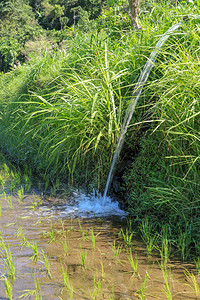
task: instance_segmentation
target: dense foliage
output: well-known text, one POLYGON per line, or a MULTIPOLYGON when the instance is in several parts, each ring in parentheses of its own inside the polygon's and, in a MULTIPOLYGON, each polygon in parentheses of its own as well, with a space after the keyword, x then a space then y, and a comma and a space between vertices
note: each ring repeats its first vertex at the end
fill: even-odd
POLYGON ((85 12, 89 19, 93 19, 99 17, 104 2, 107 2, 104 0, 48 0, 30 0, 30 4, 33 8, 37 18, 39 22, 44 28, 55 29, 60 29, 65 27, 70 26, 75 23, 75 25, 82 16, 83 18, 83 12, 85 12))
POLYGON ((199 253, 200 249, 199 238, 200 192, 199 179, 200 167, 199 160, 200 104, 199 97, 200 93, 199 76, 199 50, 200 32, 199 21, 193 20, 183 27, 184 37, 181 35, 172 38, 170 47, 164 52, 156 71, 160 76, 152 81, 147 90, 148 94, 151 95, 147 122, 151 122, 151 126, 146 131, 139 144, 140 150, 124 176, 125 186, 125 198, 129 207, 129 211, 134 218, 140 221, 146 217, 148 217, 154 225, 154 232, 160 232, 164 226, 172 242, 180 248, 183 259, 187 258, 191 250, 195 249, 199 253), (180 234, 177 240, 177 232, 180 234), (189 30, 185 27, 189 25, 189 30))
MULTIPOLYGON (((47 34, 42 29, 42 27, 46 29, 55 30, 66 29, 69 25, 80 23, 88 23, 90 19, 97 18, 100 14, 104 0, 89 1, 91 0, 86 1, 80 0, 76 1, 50 0, 52 1, 42 0, 2 0, 0 3, 0 71, 5 72, 17 65, 17 64, 22 63, 26 60, 26 54, 24 47, 27 41, 36 40, 39 36, 47 34)), ((58 35, 58 40, 63 40, 62 34, 55 32, 54 36, 58 35)))
POLYGON ((29 40, 37 37, 40 33, 40 29, 38 25, 33 12, 27 1, 21 0, 4 0, 0 2, 0 70, 5 72, 6 71, 15 64, 17 59, 23 62, 24 59, 22 54, 25 43, 29 40))

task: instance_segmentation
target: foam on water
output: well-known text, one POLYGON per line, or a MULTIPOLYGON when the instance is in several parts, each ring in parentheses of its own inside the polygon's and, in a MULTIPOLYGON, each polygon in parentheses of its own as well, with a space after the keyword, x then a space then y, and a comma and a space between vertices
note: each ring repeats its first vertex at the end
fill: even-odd
POLYGON ((54 217, 62 215, 62 217, 76 217, 87 218, 102 217, 117 216, 124 217, 128 214, 120 208, 118 201, 114 201, 109 197, 104 197, 99 193, 94 191, 92 194, 87 195, 82 192, 73 191, 73 195, 70 199, 66 200, 66 204, 60 204, 51 206, 49 209, 46 205, 41 207, 43 215, 52 215, 53 212, 54 217))
POLYGON ((78 203, 77 202, 77 207, 80 213, 85 215, 102 216, 116 215, 121 216, 125 216, 126 214, 127 213, 119 208, 119 204, 117 201, 113 201, 110 197, 104 197, 100 194, 97 192, 93 192, 93 194, 86 196, 85 194, 81 193, 75 195, 75 199, 78 203))

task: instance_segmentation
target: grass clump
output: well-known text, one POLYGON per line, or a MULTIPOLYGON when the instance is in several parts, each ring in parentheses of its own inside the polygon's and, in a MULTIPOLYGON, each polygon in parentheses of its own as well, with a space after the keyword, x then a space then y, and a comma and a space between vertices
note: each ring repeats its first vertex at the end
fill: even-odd
POLYGON ((152 123, 145 132, 140 142, 140 151, 124 177, 127 203, 131 214, 139 222, 143 221, 144 216, 149 218, 150 222, 154 227, 153 231, 156 235, 160 235, 163 227, 167 226, 169 234, 168 238, 178 247, 183 260, 187 258, 190 254, 195 252, 199 256, 199 245, 195 242, 199 237, 199 201, 200 197, 199 188, 199 132, 200 128, 199 115, 199 62, 198 55, 199 51, 198 47, 199 39, 199 25, 195 21, 191 21, 189 30, 183 26, 184 36, 178 37, 173 37, 170 48, 166 49, 162 56, 162 61, 159 62, 158 69, 160 76, 150 84, 147 89, 152 94, 151 99, 151 103, 148 104, 149 110, 148 121, 152 123))

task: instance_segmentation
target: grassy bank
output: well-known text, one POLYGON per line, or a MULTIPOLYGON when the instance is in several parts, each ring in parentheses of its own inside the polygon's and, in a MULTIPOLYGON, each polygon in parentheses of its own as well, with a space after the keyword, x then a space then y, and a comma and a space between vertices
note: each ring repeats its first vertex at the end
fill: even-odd
MULTIPOLYGON (((94 26, 88 33, 80 32, 74 37, 68 37, 62 50, 45 52, 43 56, 34 58, 27 64, 14 71, 1 76, 1 120, 0 124, 1 132, 1 145, 11 157, 19 162, 25 162, 42 174, 48 169, 48 174, 53 177, 60 172, 62 178, 68 178, 70 182, 77 177, 78 181, 89 182, 93 181, 96 187, 102 189, 106 179, 110 163, 127 105, 130 99, 133 87, 148 56, 162 33, 180 18, 175 17, 172 10, 168 16, 166 10, 160 11, 156 8, 153 12, 143 16, 144 30, 140 34, 131 30, 126 16, 121 20, 114 17, 112 12, 104 17, 100 18, 94 26), (163 22, 157 22, 158 13, 162 16, 163 22), (83 179, 79 178, 80 173, 85 175, 83 179)), ((140 120, 140 111, 133 122, 140 120)))
MULTIPOLYGON (((153 3, 149 10, 142 11, 140 18, 143 29, 141 33, 131 30, 127 16, 123 14, 119 16, 107 11, 94 24, 89 32, 80 31, 74 36, 68 36, 61 49, 44 52, 41 57, 34 57, 25 65, 0 77, 0 131, 0 139, 1 147, 15 164, 26 165, 48 181, 55 182, 57 178, 62 181, 96 188, 102 191, 105 185, 110 164, 127 106, 131 98, 133 88, 148 57, 159 38, 171 25, 180 21, 187 14, 199 14, 198 6, 180 5, 176 9, 166 5, 153 3)), ((133 162, 124 175, 124 200, 132 217, 141 223, 144 218, 153 225, 151 235, 165 230, 170 242, 179 247, 184 259, 193 251, 199 255, 200 245, 198 241, 199 215, 199 68, 199 20, 189 20, 184 22, 182 28, 172 36, 165 46, 150 77, 130 126, 120 163, 122 163, 125 155, 133 162)))
POLYGON ((198 256, 200 252, 199 235, 199 228, 200 224, 199 215, 200 211, 199 166, 199 143, 200 119, 199 94, 200 90, 199 81, 199 26, 194 20, 189 31, 184 31, 186 35, 175 40, 170 48, 166 49, 158 68, 160 73, 159 78, 151 82, 148 88, 149 93, 152 93, 148 110, 149 121, 151 125, 146 131, 139 143, 140 149, 139 154, 135 157, 134 161, 128 169, 124 177, 125 185, 125 196, 131 215, 140 222, 145 218, 152 224, 151 234, 162 235, 162 231, 165 230, 171 243, 177 246, 181 253, 182 258, 185 259, 194 251, 198 256))

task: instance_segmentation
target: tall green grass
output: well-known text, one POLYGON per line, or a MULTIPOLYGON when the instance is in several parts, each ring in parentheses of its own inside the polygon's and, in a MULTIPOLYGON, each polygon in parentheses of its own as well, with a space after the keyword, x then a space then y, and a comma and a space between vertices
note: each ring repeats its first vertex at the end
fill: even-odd
POLYGON ((183 259, 187 258, 192 251, 199 253, 200 249, 197 240, 199 240, 200 187, 199 182, 200 177, 199 172, 199 157, 200 149, 199 144, 200 120, 199 116, 200 112, 199 95, 200 91, 199 60, 199 44, 200 40, 199 31, 200 25, 198 20, 192 20, 182 26, 182 35, 178 35, 171 38, 171 46, 166 46, 165 50, 161 56, 155 72, 160 76, 152 81, 147 88, 147 93, 151 94, 149 105, 148 121, 152 124, 146 132, 140 144, 141 150, 138 156, 125 176, 128 204, 130 207, 130 211, 138 220, 142 219, 144 215, 148 215, 156 225, 158 231, 162 230, 162 226, 167 224, 171 240, 180 250, 181 255, 183 259))
MULTIPOLYGON (((146 60, 158 38, 171 24, 180 20, 179 14, 184 12, 182 7, 177 12, 168 5, 164 8, 159 4, 152 3, 153 7, 148 13, 144 12, 140 17, 143 24, 143 33, 132 32, 127 25, 124 30, 124 24, 130 23, 125 15, 123 19, 115 18, 115 27, 111 16, 100 17, 90 32, 86 33, 79 32, 75 37, 69 37, 65 44, 64 50, 56 53, 45 52, 43 57, 31 59, 30 63, 11 73, 1 75, 1 86, 0 101, 1 115, 0 124, 1 134, 0 138, 1 146, 13 160, 19 163, 27 163, 40 174, 49 176, 52 181, 58 176, 66 181, 83 183, 87 185, 92 182, 94 186, 102 190, 108 173, 110 163, 120 131, 122 121, 135 83, 146 60)), ((134 118, 133 122, 140 122, 146 106, 145 99, 150 96, 146 93, 140 103, 143 108, 139 109, 134 118)), ((156 74, 152 74, 151 79, 155 78, 156 74)))

